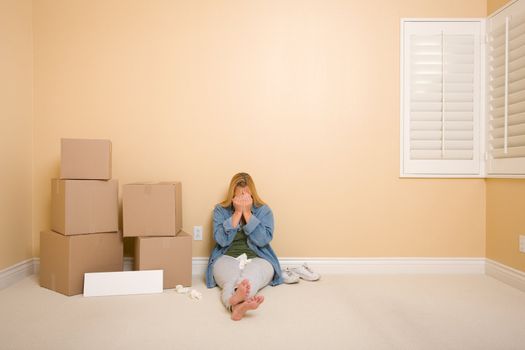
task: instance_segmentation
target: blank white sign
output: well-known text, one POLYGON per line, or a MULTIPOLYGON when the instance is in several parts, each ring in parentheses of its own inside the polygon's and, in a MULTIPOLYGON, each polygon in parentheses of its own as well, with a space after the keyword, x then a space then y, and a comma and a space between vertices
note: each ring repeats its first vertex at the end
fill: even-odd
POLYGON ((121 295, 163 293, 163 270, 146 270, 144 271, 103 272, 93 273, 85 273, 84 278, 84 297, 100 296, 121 295))

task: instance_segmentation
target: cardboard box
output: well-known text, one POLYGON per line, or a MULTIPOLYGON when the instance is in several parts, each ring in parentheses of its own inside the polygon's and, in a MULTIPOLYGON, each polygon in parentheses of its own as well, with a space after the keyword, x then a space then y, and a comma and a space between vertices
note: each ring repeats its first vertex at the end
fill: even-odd
POLYGON ((60 179, 90 179, 107 180, 111 179, 112 165, 112 146, 110 140, 73 139, 61 139, 61 156, 60 179))
POLYGON ((103 232, 114 232, 118 231, 118 180, 103 181, 99 180, 68 180, 52 179, 52 212, 51 229, 65 235, 72 235, 103 232))
POLYGON ((53 231, 42 231, 40 235, 40 286, 47 288, 69 296, 83 293, 84 272, 110 272, 123 270, 123 241, 120 232, 90 234, 86 235, 66 236, 53 231))
POLYGON ((160 269, 164 270, 164 288, 175 288, 176 285, 191 286, 192 282, 192 237, 187 233, 182 231, 175 237, 137 237, 135 244, 135 270, 153 270, 160 269))
POLYGON ((127 184, 123 186, 123 231, 125 237, 152 236, 176 236, 182 227, 182 207, 181 182, 162 182, 160 183, 143 183, 127 184))

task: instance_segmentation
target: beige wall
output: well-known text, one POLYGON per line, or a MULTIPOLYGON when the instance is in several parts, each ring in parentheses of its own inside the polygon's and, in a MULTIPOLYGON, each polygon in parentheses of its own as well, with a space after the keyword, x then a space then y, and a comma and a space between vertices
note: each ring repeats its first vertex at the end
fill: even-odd
MULTIPOLYGON (((519 252, 519 234, 525 235, 525 220, 523 214, 525 211, 525 180, 497 179, 489 179, 486 184, 487 218, 487 238, 486 257, 525 272, 525 254, 519 252)), ((488 0, 487 5, 487 14, 492 13, 508 2, 507 0, 488 0)))
MULTIPOLYGON (((318 10, 311 4, 298 13, 293 6, 276 3, 215 7, 211 2, 206 5, 160 4, 141 9, 139 1, 127 6, 117 2, 79 3, 37 1, 34 21, 37 32, 35 77, 37 85, 35 167, 34 255, 38 255, 38 230, 49 226, 48 179, 58 173, 58 140, 61 136, 110 137, 115 143, 115 175, 125 182, 143 179, 180 179, 184 181, 185 228, 204 223, 207 233, 205 242, 195 242, 194 256, 206 255, 210 245, 210 208, 221 198, 230 174, 243 169, 253 173, 265 198, 272 204, 278 221, 274 246, 281 256, 483 256, 484 189, 482 180, 401 180, 397 178, 398 35, 397 17, 484 16, 478 2, 439 7, 430 2, 406 1, 375 3, 369 5, 330 2, 318 10), (370 139, 362 136, 380 124, 379 136, 370 139), (249 136, 239 128, 245 118, 249 136), (363 72, 373 70, 369 79, 363 72), (324 179, 324 187, 315 186, 324 179), (385 9, 375 14, 374 8, 385 9)), ((0 47, 2 51, 0 97, 2 170, 0 180, 0 269, 31 257, 31 246, 32 90, 33 56, 30 0, 1 0, 0 5, 0 47)), ((525 210, 525 181, 490 179, 486 187, 487 257, 525 271, 524 255, 518 252, 518 235, 525 233, 521 212, 525 210)), ((491 13, 506 2, 488 0, 486 13, 491 13)))
POLYGON ((31 0, 0 0, 0 186, 0 270, 19 262, 32 257, 32 138, 32 113, 33 65, 32 12, 31 0))
POLYGON ((38 0, 34 5, 35 49, 35 142, 34 255, 39 255, 38 231, 49 227, 49 179, 58 175, 59 137, 111 138, 114 148, 114 177, 125 183, 141 180, 179 179, 183 182, 184 228, 190 232, 193 225, 204 224, 205 241, 194 243, 193 256, 207 256, 211 246, 211 210, 224 194, 231 176, 240 170, 253 174, 261 195, 273 209, 277 223, 273 246, 279 256, 452 256, 479 257, 485 254, 485 180, 399 179, 399 20, 403 17, 485 17, 486 1, 425 0, 319 1, 176 1, 38 0))
POLYGON ((486 257, 525 272, 525 254, 519 251, 519 235, 525 235, 525 180, 511 179, 489 179, 487 182, 487 246, 486 257))
POLYGON ((507 3, 511 1, 507 0, 487 0, 487 14, 489 14, 489 15, 497 10, 507 3))

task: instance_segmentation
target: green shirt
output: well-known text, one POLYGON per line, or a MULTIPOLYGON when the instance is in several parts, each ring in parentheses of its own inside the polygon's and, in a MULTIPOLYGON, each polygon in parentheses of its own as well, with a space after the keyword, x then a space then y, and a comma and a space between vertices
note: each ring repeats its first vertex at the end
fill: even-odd
POLYGON ((248 259, 256 258, 257 256, 255 252, 249 248, 247 241, 247 237, 242 229, 237 232, 232 243, 228 249, 224 254, 230 256, 235 257, 235 258, 245 253, 246 253, 248 259))

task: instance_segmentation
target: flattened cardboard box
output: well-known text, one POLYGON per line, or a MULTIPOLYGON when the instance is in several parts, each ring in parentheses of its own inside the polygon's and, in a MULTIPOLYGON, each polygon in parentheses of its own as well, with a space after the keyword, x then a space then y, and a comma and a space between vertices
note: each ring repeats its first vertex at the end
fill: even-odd
POLYGON ((112 145, 110 140, 80 139, 69 139, 63 138, 61 141, 61 154, 60 179, 90 179, 107 180, 111 179, 112 173, 112 145))
POLYGON ((182 207, 181 182, 162 182, 160 183, 143 183, 127 184, 123 186, 123 233, 125 237, 154 236, 176 236, 182 227, 182 207))
POLYGON ((103 232, 114 232, 118 231, 118 180, 103 181, 97 180, 68 180, 52 179, 52 212, 51 229, 65 235, 72 235, 103 232))
POLYGON ((90 234, 86 235, 66 236, 53 231, 42 231, 40 235, 40 268, 39 277, 41 286, 69 296, 83 293, 84 273, 91 272, 111 272, 123 270, 123 241, 120 232, 90 234))
POLYGON ((192 282, 192 237, 187 233, 182 231, 175 237, 137 237, 135 244, 135 270, 151 270, 160 269, 164 270, 163 281, 165 289, 170 288, 175 288, 176 285, 191 286, 192 282))

